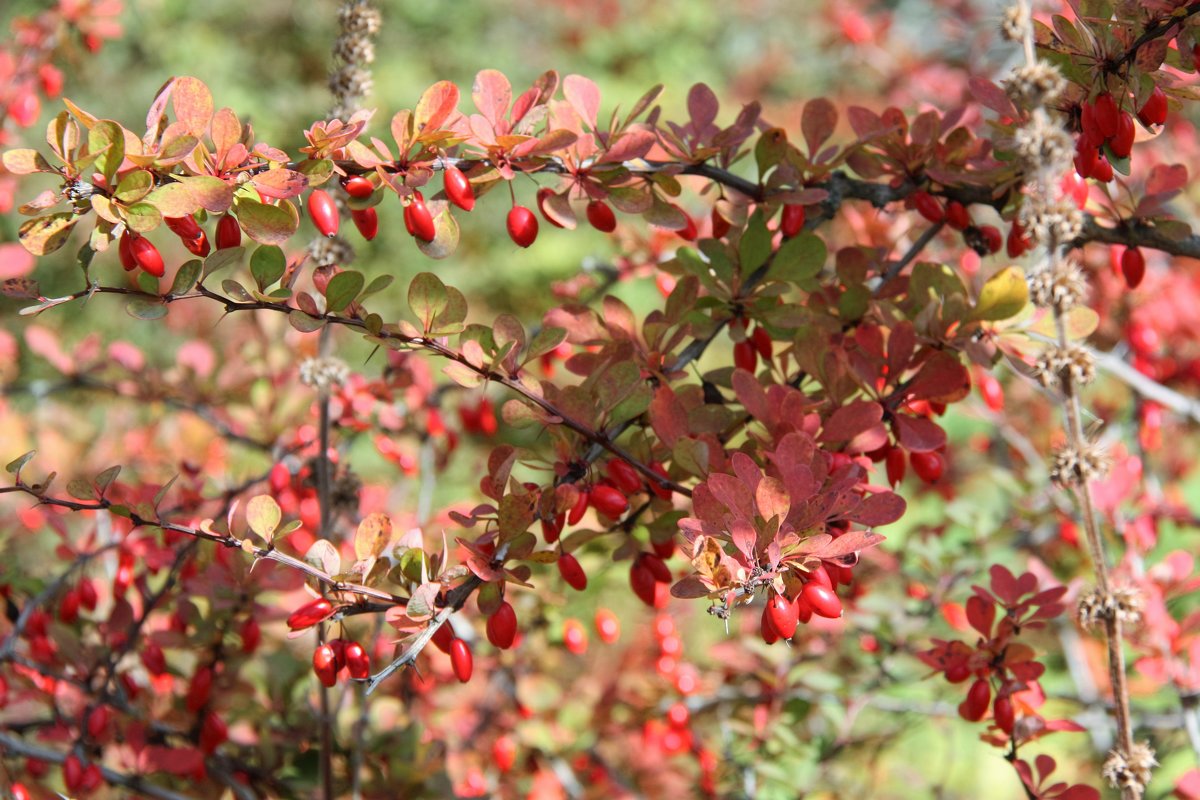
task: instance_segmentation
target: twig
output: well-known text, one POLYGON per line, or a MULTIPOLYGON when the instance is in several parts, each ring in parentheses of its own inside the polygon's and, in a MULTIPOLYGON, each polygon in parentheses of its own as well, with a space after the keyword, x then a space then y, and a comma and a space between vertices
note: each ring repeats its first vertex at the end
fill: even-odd
MULTIPOLYGON (((99 763, 95 762, 106 782, 111 785, 125 787, 136 795, 150 797, 159 800, 193 800, 190 796, 177 793, 148 782, 141 776, 115 771, 99 763)), ((66 761, 67 755, 59 751, 41 747, 24 741, 24 740, 0 731, 0 748, 8 754, 33 758, 49 763, 61 764, 66 761)))

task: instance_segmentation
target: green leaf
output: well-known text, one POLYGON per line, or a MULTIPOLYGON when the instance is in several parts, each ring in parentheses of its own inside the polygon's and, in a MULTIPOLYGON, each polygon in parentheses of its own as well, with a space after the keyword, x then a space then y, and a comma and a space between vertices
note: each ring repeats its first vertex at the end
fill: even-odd
POLYGON ((275 532, 282 518, 280 507, 270 495, 258 495, 249 500, 246 510, 246 517, 247 523, 251 530, 257 534, 269 544, 272 540, 275 532))
POLYGON ((384 290, 390 286, 394 281, 394 276, 389 274, 378 276, 371 281, 361 293, 359 297, 360 300, 368 296, 384 290))
POLYGON ((766 262, 771 252, 771 245, 772 233, 767 229, 764 216, 761 211, 757 211, 751 216, 739 242, 739 260, 742 267, 743 275, 748 275, 766 262))
POLYGON ((198 259, 193 259, 184 263, 176 273, 169 294, 173 295, 180 295, 185 294, 193 288, 200 276, 204 264, 198 259))
POLYGON ((146 197, 154 187, 154 180, 152 174, 146 170, 134 170, 121 179, 112 197, 124 205, 136 203, 146 197))
POLYGON ((365 279, 362 273, 354 271, 344 271, 337 274, 330 280, 326 289, 326 308, 328 312, 334 313, 342 311, 358 297, 364 286, 365 279))
POLYGON ((408 301, 410 308, 421 323, 424 331, 429 331, 436 316, 446 307, 448 302, 446 286, 435 274, 424 272, 415 276, 410 285, 408 293, 408 301))
POLYGON ((443 372, 458 384, 466 388, 475 388, 483 383, 483 378, 479 373, 468 366, 459 362, 452 361, 443 367, 443 372))
POLYGON ((46 255, 59 249, 64 245, 78 219, 75 215, 69 212, 61 212, 39 217, 28 220, 21 224, 18 234, 19 241, 26 250, 36 256, 46 255))
POLYGON ((168 310, 165 304, 143 298, 134 298, 127 302, 125 308, 127 313, 131 316, 137 319, 150 321, 160 319, 167 315, 168 310))
POLYGON ((8 473, 17 475, 23 467, 36 455, 37 450, 31 450, 8 463, 5 468, 8 473))
POLYGON ((235 264, 240 264, 246 248, 239 246, 217 250, 207 257, 204 262, 203 277, 205 279, 214 273, 235 264))
POLYGON ((126 222, 130 228, 140 233, 147 233, 162 225, 162 215, 159 209, 147 202, 136 202, 127 208, 125 214, 126 222))
POLYGON ((820 236, 810 233, 803 233, 784 242, 775 255, 767 273, 767 278, 799 284, 811 279, 821 271, 827 258, 827 248, 820 236))
POLYGON ((80 478, 76 478, 69 481, 67 485, 67 492, 73 497, 79 500, 86 501, 96 500, 96 493, 91 483, 85 479, 80 478))
POLYGON ((979 299, 970 315, 970 319, 993 321, 1006 319, 1018 315, 1028 302, 1028 287, 1024 273, 1019 267, 1009 266, 990 278, 981 289, 979 299))
POLYGON ((178 474, 174 476, 155 493, 152 508, 146 513, 141 515, 148 518, 156 515, 155 511, 178 478, 178 474))
POLYGON ((237 218, 242 228, 249 237, 261 244, 282 245, 296 232, 299 224, 299 216, 295 207, 289 202, 285 200, 278 205, 265 204, 239 196, 237 204, 237 218))
POLYGON ((544 327, 538 331, 528 346, 523 362, 526 363, 557 348, 567 337, 567 330, 557 327, 544 327))
POLYGON ((300 310, 294 310, 288 313, 288 319, 293 328, 301 332, 307 333, 321 329, 326 323, 325 319, 312 316, 300 310))
POLYGON ((250 269, 260 291, 264 291, 282 277, 286 269, 286 258, 281 248, 273 245, 262 245, 252 253, 250 261, 250 269))
POLYGON ((125 156, 125 140, 123 128, 116 122, 109 120, 100 120, 88 131, 88 153, 96 156, 93 167, 97 171, 102 173, 110 186, 125 156))
POLYGON ((102 497, 109 487, 118 476, 122 468, 119 464, 106 469, 97 475, 94 482, 102 497))

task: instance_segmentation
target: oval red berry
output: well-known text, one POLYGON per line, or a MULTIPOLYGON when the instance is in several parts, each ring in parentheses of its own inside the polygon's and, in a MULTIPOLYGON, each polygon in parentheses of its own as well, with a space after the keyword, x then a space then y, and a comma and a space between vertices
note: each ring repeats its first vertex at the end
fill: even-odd
POLYGON ((311 219, 320 234, 327 237, 335 236, 338 232, 340 220, 336 204, 332 197, 325 190, 317 189, 309 194, 307 201, 307 208, 311 219))

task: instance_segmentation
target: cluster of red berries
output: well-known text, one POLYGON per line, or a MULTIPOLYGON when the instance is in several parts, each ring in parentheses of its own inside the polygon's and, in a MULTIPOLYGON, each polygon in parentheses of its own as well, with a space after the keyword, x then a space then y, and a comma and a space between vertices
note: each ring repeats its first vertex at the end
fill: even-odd
POLYGON ((314 652, 312 660, 314 672, 324 687, 331 687, 335 685, 340 674, 354 680, 367 680, 370 676, 370 657, 359 642, 338 638, 317 646, 314 652))
POLYGON ((748 322, 744 319, 738 318, 730 326, 730 337, 734 341, 733 356, 735 367, 755 374, 760 356, 764 362, 769 363, 773 356, 773 341, 769 333, 760 325, 756 325, 752 332, 746 333, 748 322))
POLYGON ((789 640, 793 637, 799 625, 809 623, 814 615, 832 619, 840 618, 844 610, 835 590, 839 583, 850 583, 852 577, 851 568, 833 564, 821 564, 810 570, 800 574, 802 587, 793 597, 771 590, 761 618, 760 633, 765 643, 772 644, 781 639, 789 640))
MULTIPOLYGON (((913 193, 909 199, 912 206, 924 218, 934 224, 944 223, 955 230, 962 232, 964 240, 975 252, 982 256, 997 253, 1005 244, 1005 240, 999 229, 992 225, 974 226, 968 209, 958 200, 951 200, 943 206, 940 200, 927 191, 922 190, 913 193)), ((1016 258, 1028 248, 1028 240, 1015 224, 1008 240, 1008 253, 1010 257, 1016 258)))

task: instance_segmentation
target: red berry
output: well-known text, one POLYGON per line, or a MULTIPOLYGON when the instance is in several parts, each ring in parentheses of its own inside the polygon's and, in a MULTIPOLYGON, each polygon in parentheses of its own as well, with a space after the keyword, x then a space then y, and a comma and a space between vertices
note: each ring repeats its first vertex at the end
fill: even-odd
POLYGON ((906 470, 906 455, 904 450, 897 446, 889 449, 886 459, 886 471, 889 483, 894 487, 903 481, 906 470))
POLYGON ((619 490, 614 487, 603 485, 597 485, 592 488, 589 499, 592 506, 603 516, 613 519, 619 519, 628 509, 628 500, 619 490))
POLYGON ((202 231, 199 236, 193 239, 183 240, 183 244, 188 251, 201 258, 207 257, 211 250, 211 247, 205 234, 202 231))
POLYGON ((374 193, 375 187, 369 179, 363 176, 356 175, 343 180, 343 187, 349 196, 358 199, 365 199, 370 197, 374 193))
POLYGON ((565 619, 563 630, 563 639, 564 645, 572 654, 581 655, 586 652, 587 646, 587 634, 581 623, 576 619, 565 619))
POLYGON ((594 619, 594 624, 598 635, 601 641, 607 644, 612 644, 620 637, 620 625, 619 621, 613 612, 605 608, 601 608, 596 611, 594 619))
POLYGON ((292 630, 301 630, 312 626, 330 616, 333 612, 333 606, 327 598, 316 598, 295 611, 287 618, 287 625, 292 630))
POLYGON ((605 202, 597 199, 589 202, 586 208, 586 215, 589 222, 593 227, 602 232, 609 233, 615 230, 617 223, 613 209, 605 202))
POLYGON ((143 236, 135 236, 130 242, 130 252, 135 262, 142 270, 156 277, 162 277, 165 271, 164 261, 160 253, 153 243, 143 236))
POLYGON ((669 568, 659 556, 651 553, 644 553, 638 556, 637 560, 641 562, 642 566, 648 570, 656 582, 661 583, 672 583, 672 576, 669 568))
POLYGON ((711 215, 711 221, 712 237, 719 239, 724 237, 729 231, 731 226, 729 221, 722 216, 714 206, 711 215))
POLYGON ((514 609, 508 602, 502 602, 498 609, 488 618, 486 629, 488 640, 496 647, 503 650, 512 647, 515 638, 517 627, 517 619, 514 609))
POLYGON ((946 222, 950 227, 961 231, 970 226, 971 222, 969 214, 963 204, 957 201, 950 201, 947 205, 945 216, 946 222))
POLYGON ((566 521, 568 525, 575 525, 581 520, 585 513, 589 503, 590 495, 588 491, 584 490, 579 492, 575 502, 568 514, 566 521))
POLYGON ((9 117, 20 127, 29 127, 37 121, 41 111, 41 100, 31 87, 19 92, 10 102, 7 111, 9 117))
POLYGON ((240 634, 242 642, 242 651, 247 654, 251 654, 256 651, 261 641, 261 629, 255 618, 249 618, 241 625, 240 634))
POLYGON ((63 764, 63 779, 65 786, 69 792, 76 793, 81 789, 83 782, 84 767, 78 756, 73 753, 68 755, 63 764))
POLYGON ((787 204, 784 205, 780 223, 780 230, 784 237, 790 238, 799 234, 803 229, 805 222, 806 215, 804 206, 796 204, 787 204))
POLYGON ((1127 158, 1131 153, 1136 131, 1132 116, 1126 112, 1122 112, 1118 118, 1118 131, 1109 142, 1109 146, 1114 154, 1119 158, 1127 158))
MULTIPOLYGON (((6 679, 0 674, 0 707, 3 707, 7 705, 8 693, 8 685, 6 679)), ((597 622, 599 622, 599 611, 597 617, 597 622)))
POLYGON ((991 373, 982 373, 976 381, 981 395, 985 403, 992 411, 1001 412, 1004 407, 1004 396, 1001 384, 991 373))
POLYGON ((64 82, 64 77, 62 71, 50 63, 42 63, 38 69, 38 76, 42 91, 47 97, 52 99, 57 97, 61 93, 64 82))
POLYGON ((507 230, 512 241, 522 248, 527 248, 533 244, 537 237, 538 231, 538 224, 536 216, 527 207, 516 205, 508 213, 506 222, 507 230))
POLYGON ((675 232, 679 237, 687 241, 694 241, 698 235, 698 231, 694 222, 689 215, 676 205, 672 206, 683 215, 686 221, 685 226, 681 229, 677 229, 675 232))
POLYGON ((1081 134, 1080 141, 1088 147, 1097 148, 1101 146, 1106 138, 1100 131, 1096 119, 1094 104, 1084 101, 1080 107, 1080 126, 1081 134))
POLYGON ((1093 110, 1096 130, 1104 139, 1109 139, 1117 135, 1120 123, 1119 121, 1120 111, 1113 96, 1106 92, 1098 96, 1095 101, 1093 110))
POLYGON ((128 230, 119 238, 118 249, 118 253, 120 262, 125 271, 131 271, 137 267, 137 263, 133 256, 131 244, 132 244, 133 234, 128 230))
POLYGON ((87 717, 87 728, 88 734, 92 739, 99 740, 104 736, 107 731, 112 718, 112 713, 111 708, 105 705, 100 705, 90 711, 87 717))
POLYGON ((1024 254, 1029 248, 1029 241, 1022 226, 1015 220, 1010 229, 1006 242, 1006 253, 1011 258, 1017 258, 1024 254))
POLYGON ((566 583, 576 590, 581 592, 587 588, 587 575, 575 557, 569 553, 563 553, 558 560, 558 567, 560 574, 566 583))
POLYGON ((473 669, 473 660, 471 651, 467 643, 459 638, 454 638, 450 643, 449 649, 453 672, 460 682, 465 683, 470 680, 473 669))
POLYGON ((1112 181, 1114 177, 1114 172, 1111 164, 1106 157, 1101 156, 1098 159, 1091 173, 1091 177, 1103 183, 1107 183, 1112 181))
MULTIPOLYGON (((653 493, 661 499, 670 500, 673 494, 672 490, 656 482, 651 482, 650 486, 653 493)), ((652 471, 664 479, 669 477, 665 468, 659 461, 652 461, 649 465, 652 471)))
POLYGON ((80 597, 79 593, 74 587, 65 591, 59 603, 58 614, 60 620, 66 624, 71 624, 78 618, 80 603, 80 597))
POLYGON ((331 640, 328 644, 333 649, 334 657, 335 672, 341 671, 345 667, 346 663, 345 658, 346 640, 339 638, 331 640))
POLYGON ((370 656, 359 642, 348 642, 345 647, 344 652, 345 664, 352 679, 363 680, 370 678, 370 656))
POLYGON ((359 232, 366 240, 371 241, 377 236, 379 225, 379 221, 377 211, 374 207, 351 211, 351 216, 354 223, 359 232))
POLYGON ((24 785, 20 783, 13 783, 10 788, 12 800, 32 800, 32 796, 24 785))
POLYGON ((939 480, 943 473, 944 467, 944 460, 940 453, 934 452, 913 452, 910 457, 914 471, 922 481, 932 484, 939 480))
POLYGON ((228 727, 222 718, 214 712, 209 712, 205 717, 202 723, 199 739, 200 749, 207 754, 212 754, 220 744, 224 743, 228 738, 228 727))
POLYGON ((784 595, 775 593, 768 601, 767 607, 771 625, 779 637, 785 639, 791 639, 795 632, 799 621, 799 610, 796 604, 784 595))
POLYGON ((945 671, 945 676, 948 682, 956 684, 964 681, 971 675, 971 671, 966 662, 958 662, 949 666, 945 671))
POLYGON ((970 687, 965 701, 959 707, 960 716, 969 721, 979 721, 985 714, 990 704, 991 698, 991 690, 987 679, 979 678, 970 687))
POLYGON ((1155 86, 1151 94, 1138 112, 1138 118, 1146 127, 1165 123, 1168 111, 1167 97, 1160 87, 1155 86))
POLYGON ((772 619, 770 604, 769 602, 764 608, 760 620, 760 634, 763 640, 767 645, 771 645, 778 641, 780 637, 778 632, 775 628, 772 619))
POLYGON ((422 197, 415 195, 404 210, 404 220, 409 233, 421 241, 432 242, 436 236, 436 228, 432 215, 422 197))
POLYGON ((734 344, 733 354, 735 367, 752 373, 756 372, 757 362, 757 352, 754 347, 753 343, 749 340, 743 340, 734 344))
POLYGON ((216 246, 218 250, 241 246, 242 233, 237 219, 230 214, 226 214, 220 220, 217 225, 216 232, 216 246))
POLYGON ((1099 158, 1099 149, 1088 142, 1081 136, 1076 145, 1076 153, 1073 162, 1077 174, 1084 179, 1092 177, 1096 169, 1099 158))
POLYGON ((140 660, 150 674, 157 676, 165 674, 167 669, 165 657, 161 648, 157 643, 151 640, 147 640, 140 653, 140 660))
POLYGON ((1121 270, 1127 285, 1131 289, 1137 288, 1143 280, 1145 272, 1145 261, 1139 247, 1131 247, 1126 249, 1121 258, 1121 270))
POLYGON ((989 225, 980 227, 980 233, 983 240, 987 247, 989 253, 993 254, 999 251, 1003 245, 1003 238, 998 228, 989 225))
POLYGON ((630 584, 636 596, 649 606, 654 607, 658 583, 655 579, 653 573, 644 565, 639 560, 635 560, 630 570, 630 584))
POLYGON ((511 770, 515 762, 517 750, 517 746, 514 740, 510 736, 502 735, 495 740, 492 747, 492 754, 493 762, 500 772, 507 772, 511 770))
POLYGON ((765 329, 760 326, 756 326, 750 336, 750 340, 758 355, 765 361, 769 361, 773 355, 773 341, 770 335, 765 329))
POLYGON ((838 618, 842 616, 843 611, 841 602, 832 589, 818 582, 810 582, 805 585, 802 594, 805 602, 812 612, 820 616, 828 618, 838 618))
POLYGON ((312 657, 313 669, 319 680, 326 688, 331 687, 336 683, 337 667, 337 659, 335 651, 331 644, 327 643, 319 646, 315 649, 312 657))
POLYGON ((945 217, 945 212, 940 202, 933 196, 925 191, 917 191, 912 196, 913 207, 926 219, 930 222, 936 224, 942 222, 945 217))
POLYGON ((198 238, 203 235, 203 231, 193 217, 189 215, 181 217, 165 217, 164 222, 168 228, 178 236, 186 243, 189 240, 198 238))
MULTIPOLYGON (((540 520, 543 536, 547 544, 552 544, 558 540, 566 519, 565 513, 560 513, 549 519, 544 518, 540 520)), ((586 499, 583 506, 586 508, 586 499)))
POLYGON ((608 461, 606 467, 606 472, 610 480, 619 488, 628 494, 633 494, 642 490, 642 478, 635 468, 626 461, 615 458, 608 461))
POLYGON ((194 714, 207 704, 210 696, 213 680, 213 670, 206 666, 198 669, 191 679, 185 700, 186 708, 194 714))
POLYGON ((432 637, 432 641, 443 653, 450 653, 450 646, 455 637, 451 625, 447 622, 441 625, 435 632, 432 637))
POLYGON ((447 166, 443 173, 444 187, 447 198, 455 205, 468 212, 473 209, 476 201, 470 182, 461 170, 453 166, 447 166))
POLYGON ((993 707, 994 719, 997 726, 1006 733, 1012 734, 1015 719, 1015 714, 1012 702, 1009 697, 996 696, 993 707))
POLYGON ((307 200, 307 207, 310 217, 320 234, 327 237, 333 237, 338 233, 340 220, 336 204, 332 197, 325 190, 317 189, 311 192, 307 200))

